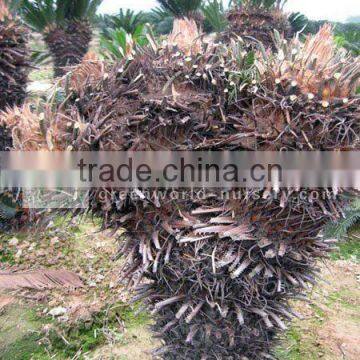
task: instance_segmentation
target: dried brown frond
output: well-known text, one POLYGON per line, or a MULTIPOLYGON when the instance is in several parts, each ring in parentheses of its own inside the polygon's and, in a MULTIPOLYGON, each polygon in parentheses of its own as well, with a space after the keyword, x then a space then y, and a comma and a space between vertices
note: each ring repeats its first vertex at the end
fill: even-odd
POLYGON ((46 127, 45 122, 45 113, 40 113, 33 111, 31 103, 27 103, 20 107, 8 108, 4 111, 0 113, 0 125, 5 127, 11 135, 12 141, 12 150, 35 151, 46 149, 46 136, 44 132, 46 127))
POLYGON ((170 47, 177 47, 181 51, 187 55, 195 55, 202 52, 202 43, 200 37, 200 33, 197 25, 194 19, 182 18, 175 18, 172 32, 168 38, 168 42, 170 47))
POLYGON ((84 58, 80 64, 70 69, 70 72, 67 76, 63 81, 63 87, 69 87, 69 90, 74 91, 81 96, 84 96, 85 86, 92 86, 96 85, 99 81, 103 79, 105 72, 105 63, 98 58, 94 52, 89 52, 84 58))
POLYGON ((5 20, 6 19, 11 19, 11 14, 7 4, 5 0, 0 0, 0 22, 5 20))
POLYGON ((58 288, 78 288, 84 286, 79 276, 74 273, 67 270, 52 270, 44 269, 30 272, 20 272, 8 273, 0 272, 0 289, 12 290, 24 288, 40 290, 58 288))
POLYGON ((259 68, 267 82, 267 86, 276 88, 280 83, 284 88, 292 84, 294 88, 298 88, 302 94, 312 94, 323 101, 331 101, 337 98, 346 98, 354 94, 359 83, 360 62, 360 58, 353 58, 349 55, 337 51, 334 39, 331 25, 325 24, 316 35, 309 35, 303 45, 298 39, 294 39, 290 44, 279 44, 279 50, 277 54, 270 59, 270 61, 264 58, 260 60, 259 68))

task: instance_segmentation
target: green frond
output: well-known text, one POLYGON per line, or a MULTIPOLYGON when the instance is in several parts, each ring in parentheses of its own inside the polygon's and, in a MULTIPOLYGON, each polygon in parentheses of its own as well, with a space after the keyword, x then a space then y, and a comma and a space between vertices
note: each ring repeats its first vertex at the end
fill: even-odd
POLYGON ((100 38, 100 43, 101 51, 105 58, 113 60, 118 60, 127 57, 129 58, 133 56, 139 48, 141 48, 148 44, 148 35, 151 35, 151 30, 147 24, 139 24, 136 28, 132 34, 128 33, 125 29, 121 28, 113 29, 108 30, 106 35, 102 34, 100 38))
POLYGON ((192 15, 192 14, 200 9, 202 2, 202 0, 158 0, 158 1, 163 8, 164 9, 168 11, 174 16, 179 18, 184 17, 188 17, 192 15))
POLYGON ((360 221, 360 199, 356 198, 353 202, 349 208, 345 212, 345 217, 341 220, 335 223, 329 224, 325 230, 325 236, 330 238, 333 237, 340 239, 346 236, 348 232, 356 223, 360 221))
POLYGON ((224 30, 228 24, 226 17, 225 9, 222 0, 209 0, 202 5, 202 11, 205 18, 205 30, 209 32, 220 32, 224 30))
POLYGON ((10 193, 6 192, 1 194, 0 195, 0 220, 9 220, 15 217, 18 212, 18 205, 16 201, 14 201, 14 195, 10 193))
POLYGON ((129 10, 124 11, 122 8, 119 13, 113 16, 109 15, 103 16, 101 23, 101 29, 104 35, 107 37, 109 30, 120 29, 120 28, 124 29, 127 33, 132 34, 135 32, 139 25, 145 24, 147 20, 143 12, 136 13, 135 11, 129 10))
POLYGON ((156 7, 148 14, 147 18, 150 23, 154 26, 156 33, 161 34, 169 34, 171 31, 173 27, 174 16, 167 10, 161 7, 156 7))
POLYGON ((291 13, 288 18, 294 33, 300 32, 304 30, 307 26, 308 22, 308 18, 304 15, 299 12, 295 12, 297 13, 291 13))
POLYGON ((21 12, 26 23, 36 31, 41 32, 49 25, 58 25, 70 20, 83 20, 81 19, 92 20, 95 16, 96 12, 102 1, 103 0, 22 0, 21 12))

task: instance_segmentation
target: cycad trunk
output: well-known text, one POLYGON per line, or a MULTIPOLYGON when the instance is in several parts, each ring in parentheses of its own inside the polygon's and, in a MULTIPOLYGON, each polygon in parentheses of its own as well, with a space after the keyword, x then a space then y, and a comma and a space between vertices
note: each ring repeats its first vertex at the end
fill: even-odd
POLYGON ((27 78, 29 70, 28 54, 26 46, 27 38, 27 31, 19 24, 17 20, 13 18, 7 9, 5 3, 1 0, 0 1, 0 110, 4 110, 6 106, 20 105, 24 101, 26 94, 26 90, 27 78))
POLYGON ((276 30, 286 39, 290 39, 292 36, 292 32, 291 27, 286 15, 279 9, 275 9, 271 10, 259 8, 242 6, 243 7, 235 8, 228 13, 229 29, 225 37, 233 36, 234 34, 241 37, 248 42, 260 41, 264 46, 274 48, 274 30, 276 30))
POLYGON ((92 32, 90 24, 86 21, 73 21, 64 26, 59 26, 48 30, 45 35, 44 39, 52 55, 54 63, 54 73, 56 77, 63 76, 66 72, 67 67, 79 64, 88 51, 90 42, 92 38, 92 32))

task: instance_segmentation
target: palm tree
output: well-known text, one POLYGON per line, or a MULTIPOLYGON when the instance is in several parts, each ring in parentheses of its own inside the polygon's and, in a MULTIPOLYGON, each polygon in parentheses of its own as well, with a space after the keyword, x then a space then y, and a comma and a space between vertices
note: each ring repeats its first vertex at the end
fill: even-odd
POLYGON ((103 19, 103 26, 101 26, 104 33, 108 29, 118 29, 122 28, 129 34, 134 34, 139 25, 142 25, 146 23, 146 18, 144 13, 140 12, 136 13, 137 12, 127 9, 126 11, 121 8, 117 15, 105 15, 103 19))
POLYGON ((92 38, 91 22, 102 0, 23 0, 22 13, 27 24, 34 30, 42 34, 45 42, 54 60, 55 76, 62 76, 65 72, 65 67, 77 64, 80 62, 88 50, 90 42, 92 38))
MULTIPOLYGON (((29 70, 28 54, 26 45, 28 38, 28 34, 22 25, 14 15, 16 1, 0 0, 0 95, 0 111, 5 109, 7 106, 20 105, 25 98, 26 94, 27 77, 29 70)), ((0 129, 0 143, 3 136, 0 129)))
POLYGON ((230 25, 229 29, 230 33, 235 34, 251 42, 255 39, 260 42, 266 47, 273 47, 274 43, 273 38, 274 30, 276 30, 286 38, 290 38, 292 35, 291 27, 287 17, 282 10, 282 0, 245 0, 243 1, 233 1, 233 5, 227 16, 230 25))

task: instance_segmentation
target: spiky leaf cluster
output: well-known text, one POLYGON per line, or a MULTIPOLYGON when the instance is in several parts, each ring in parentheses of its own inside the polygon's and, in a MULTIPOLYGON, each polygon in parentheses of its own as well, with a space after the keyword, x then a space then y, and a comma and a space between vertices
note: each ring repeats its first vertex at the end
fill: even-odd
POLYGON ((189 17, 199 10, 202 2, 202 0, 158 0, 158 1, 163 8, 168 11, 174 16, 178 18, 185 17, 189 17))

